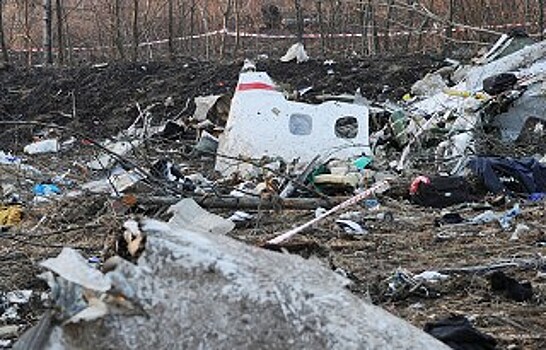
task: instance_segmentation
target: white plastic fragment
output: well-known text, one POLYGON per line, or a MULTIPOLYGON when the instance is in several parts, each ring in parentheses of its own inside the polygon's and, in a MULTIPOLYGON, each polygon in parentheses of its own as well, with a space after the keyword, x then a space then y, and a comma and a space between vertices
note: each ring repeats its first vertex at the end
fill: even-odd
POLYGON ((32 143, 24 147, 24 152, 28 154, 54 153, 59 152, 59 144, 58 139, 47 139, 32 143))
POLYGON ((237 211, 227 219, 233 222, 243 222, 251 220, 253 217, 254 216, 250 214, 242 211, 237 211))
POLYGON ((25 304, 29 302, 31 295, 32 297, 33 291, 31 290, 18 290, 16 291, 11 291, 7 293, 6 294, 6 298, 9 303, 14 304, 25 304))
POLYGON ((287 62, 291 61, 295 59, 297 63, 300 63, 305 62, 309 60, 309 57, 306 52, 303 44, 301 43, 296 43, 289 48, 284 56, 283 56, 279 59, 283 62, 287 62))
POLYGON ((448 275, 442 274, 436 271, 425 271, 421 273, 413 276, 414 279, 420 281, 424 281, 433 283, 444 280, 448 279, 449 277, 448 275))
POLYGON ((95 170, 103 170, 111 168, 117 160, 117 158, 111 154, 113 153, 121 157, 125 155, 134 148, 139 146, 143 142, 139 140, 125 141, 113 142, 109 140, 103 143, 103 147, 110 151, 111 153, 105 153, 98 157, 98 159, 88 162, 87 165, 90 169, 95 170))
POLYGON ((511 241, 514 241, 519 239, 521 235, 522 235, 529 231, 530 229, 530 227, 524 224, 517 224, 516 228, 515 229, 510 238, 511 241))
POLYGON ((0 150, 0 164, 5 165, 15 165, 20 164, 21 160, 21 159, 15 156, 8 152, 8 153, 5 152, 0 150))
POLYGON ((346 233, 351 234, 359 235, 368 233, 367 232, 367 231, 363 229, 361 225, 351 220, 343 219, 338 219, 337 218, 336 223, 342 227, 346 233))
POLYGON ((40 265, 56 273, 56 274, 69 281, 77 284, 89 289, 102 292, 107 292, 111 287, 111 281, 99 271, 89 266, 86 260, 74 249, 65 247, 57 257, 48 259, 40 263, 40 265))
POLYGON ((169 208, 169 213, 173 214, 173 217, 169 220, 169 224, 180 229, 186 229, 201 232, 205 232, 219 234, 225 234, 231 231, 235 228, 234 222, 225 219, 215 214, 210 213, 202 208, 191 198, 186 198, 169 208))

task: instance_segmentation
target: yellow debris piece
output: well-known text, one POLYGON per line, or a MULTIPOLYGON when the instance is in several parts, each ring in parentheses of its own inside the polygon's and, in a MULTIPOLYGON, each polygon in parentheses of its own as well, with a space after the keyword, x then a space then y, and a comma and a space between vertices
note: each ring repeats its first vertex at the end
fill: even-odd
POLYGON ((13 205, 11 206, 0 206, 0 226, 8 226, 6 227, 14 226, 18 224, 22 221, 22 215, 23 211, 21 205, 13 205))

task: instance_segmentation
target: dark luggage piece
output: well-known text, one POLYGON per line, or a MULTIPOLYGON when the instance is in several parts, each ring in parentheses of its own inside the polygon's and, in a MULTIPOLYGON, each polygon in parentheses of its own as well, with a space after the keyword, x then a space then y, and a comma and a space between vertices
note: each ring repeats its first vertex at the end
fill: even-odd
POLYGON ((486 78, 483 82, 483 90, 487 93, 491 95, 497 95, 505 91, 512 89, 517 82, 517 78, 514 74, 508 73, 504 73, 496 75, 486 78))
POLYGON ((430 183, 425 183, 421 182, 418 187, 417 192, 411 196, 413 202, 422 206, 438 208, 444 208, 456 204, 466 202, 470 200, 469 185, 463 177, 453 176, 447 177, 434 177, 430 178, 430 183))
POLYGON ((451 317, 434 322, 425 324, 424 331, 438 339, 455 350, 492 350, 496 349, 497 341, 489 335, 482 333, 474 327, 466 317, 462 316, 451 316, 451 317))

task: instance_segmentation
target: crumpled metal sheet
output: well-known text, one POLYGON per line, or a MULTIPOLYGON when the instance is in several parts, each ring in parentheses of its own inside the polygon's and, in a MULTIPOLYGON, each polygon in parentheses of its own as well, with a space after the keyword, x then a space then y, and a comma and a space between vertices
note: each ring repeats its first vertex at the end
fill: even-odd
POLYGON ((366 303, 346 290, 347 280, 314 261, 253 247, 219 234, 187 230, 168 223, 148 219, 140 221, 139 226, 147 236, 146 246, 136 265, 119 258, 113 270, 105 274, 113 288, 97 297, 108 305, 109 314, 97 320, 74 323, 66 319, 49 328, 47 333, 41 332, 25 339, 45 338, 43 349, 284 349, 448 349, 445 345, 402 320, 373 305, 366 303), (119 312, 122 308, 133 312, 119 312))

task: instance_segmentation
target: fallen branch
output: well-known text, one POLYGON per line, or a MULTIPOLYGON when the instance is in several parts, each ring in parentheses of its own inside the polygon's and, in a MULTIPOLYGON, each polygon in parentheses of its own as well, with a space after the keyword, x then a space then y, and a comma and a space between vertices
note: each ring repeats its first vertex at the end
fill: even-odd
POLYGON ((537 269, 546 265, 545 259, 541 257, 542 258, 528 259, 515 259, 505 262, 500 262, 488 265, 480 265, 474 266, 458 267, 438 269, 438 272, 447 274, 452 273, 486 273, 495 270, 511 268, 513 267, 531 269, 537 269))
MULTIPOLYGON (((247 209, 254 210, 263 209, 267 210, 272 209, 305 210, 313 210, 319 207, 330 208, 349 199, 346 197, 332 197, 328 199, 316 198, 287 198, 283 199, 279 198, 273 200, 256 197, 232 197, 207 196, 203 197, 191 197, 201 206, 205 208, 219 208, 240 210, 247 209)), ((169 196, 161 197, 155 196, 151 197, 147 196, 138 196, 137 203, 145 205, 174 205, 183 198, 169 196)))

